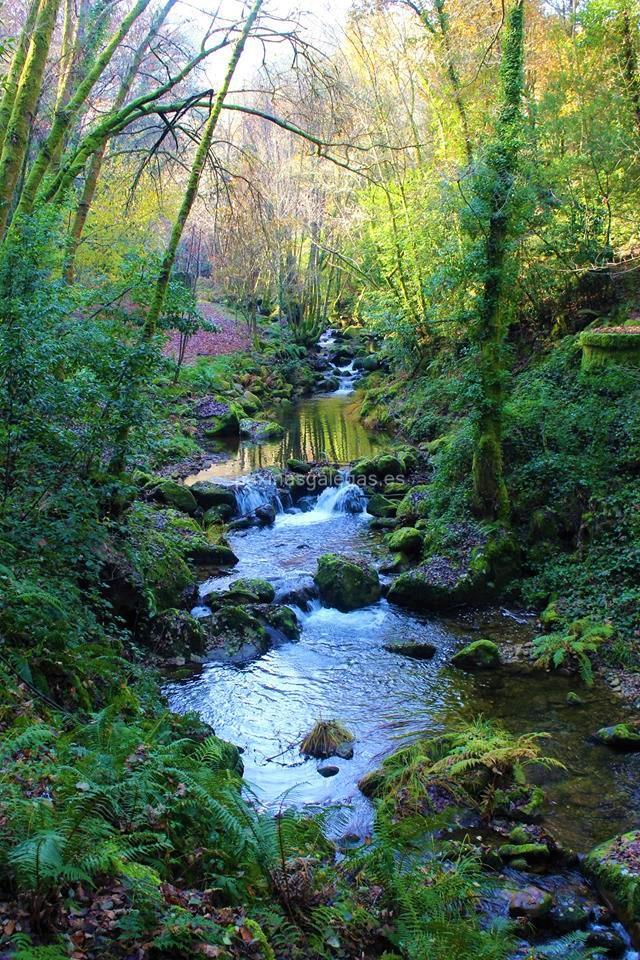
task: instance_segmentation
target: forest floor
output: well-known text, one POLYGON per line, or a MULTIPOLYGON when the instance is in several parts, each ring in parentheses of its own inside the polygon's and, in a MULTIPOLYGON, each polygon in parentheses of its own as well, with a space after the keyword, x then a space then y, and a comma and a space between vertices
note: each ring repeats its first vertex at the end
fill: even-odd
MULTIPOLYGON (((185 363, 191 362, 201 356, 218 356, 248 350, 250 346, 250 338, 244 322, 228 308, 222 304, 200 301, 199 308, 205 320, 209 323, 215 324, 216 330, 201 330, 189 338, 184 358, 185 363)), ((165 348, 165 354, 177 358, 179 350, 180 335, 177 330, 171 333, 165 348)))

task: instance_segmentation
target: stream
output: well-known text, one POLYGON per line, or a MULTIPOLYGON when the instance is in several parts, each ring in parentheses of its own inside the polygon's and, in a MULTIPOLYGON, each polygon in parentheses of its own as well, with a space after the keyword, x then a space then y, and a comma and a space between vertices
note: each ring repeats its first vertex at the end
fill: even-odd
MULTIPOLYGON (((288 805, 316 808, 336 804, 350 809, 350 822, 341 822, 345 835, 364 838, 371 830, 371 807, 356 786, 360 778, 417 731, 439 732, 457 720, 482 714, 516 733, 544 731, 551 735, 542 748, 565 763, 566 771, 537 771, 537 780, 545 785, 550 805, 545 824, 562 845, 577 852, 587 852, 595 843, 637 827, 640 809, 640 754, 614 753, 589 741, 597 727, 620 720, 621 709, 610 689, 599 685, 587 691, 575 678, 538 671, 523 673, 510 668, 482 674, 466 674, 447 666, 451 655, 464 641, 486 635, 518 644, 531 634, 532 626, 519 623, 506 611, 468 616, 461 622, 410 613, 384 601, 346 614, 311 601, 308 610, 295 609, 302 623, 301 640, 275 645, 266 655, 244 666, 207 663, 190 678, 168 683, 165 691, 173 710, 196 711, 224 738, 242 747, 246 780, 265 807, 288 805), (338 719, 356 735, 354 759, 333 761, 340 771, 329 779, 318 774, 319 761, 301 758, 297 745, 317 719, 338 719), (385 650, 384 645, 400 639, 433 642, 438 651, 431 661, 413 660, 385 650), (576 689, 587 703, 580 709, 566 704, 568 691, 576 689)), ((203 582, 199 614, 206 613, 207 594, 221 590, 238 577, 260 577, 274 584, 277 600, 312 579, 318 557, 330 551, 379 561, 384 554, 380 532, 370 530, 368 514, 342 513, 333 490, 278 513, 274 526, 231 532, 229 540, 240 561, 231 573, 203 582)), ((253 486, 252 472, 273 465, 282 466, 290 456, 310 461, 321 456, 344 463, 376 452, 377 440, 359 424, 353 392, 353 375, 349 372, 336 393, 302 400, 284 421, 285 439, 260 446, 241 444, 224 461, 190 478, 240 482, 253 486)))

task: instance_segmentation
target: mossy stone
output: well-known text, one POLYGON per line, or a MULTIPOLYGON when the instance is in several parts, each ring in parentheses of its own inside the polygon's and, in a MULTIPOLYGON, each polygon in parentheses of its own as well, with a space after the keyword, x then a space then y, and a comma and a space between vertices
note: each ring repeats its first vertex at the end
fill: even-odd
POLYGON ((380 518, 391 518, 395 517, 398 508, 396 503, 393 502, 379 493, 375 493, 368 499, 367 512, 371 515, 380 518))
POLYGON ((436 646, 428 642, 406 642, 401 641, 392 643, 385 644, 384 649, 388 652, 397 654, 415 659, 422 660, 432 659, 437 651, 436 646))
POLYGON ((633 751, 640 750, 640 721, 633 722, 624 722, 606 727, 600 728, 595 735, 597 741, 609 747, 624 751, 633 751))
POLYGON ((620 918, 635 925, 640 924, 640 831, 633 831, 617 836, 595 847, 586 857, 584 863, 585 872, 594 879, 602 892, 620 918))
POLYGON ((399 552, 411 556, 416 556, 420 554, 423 546, 423 539, 420 531, 412 527, 403 527, 390 534, 387 538, 387 545, 392 552, 399 552))
POLYGON ((162 479, 153 479, 147 489, 153 499, 177 510, 191 515, 196 512, 198 505, 192 491, 186 486, 173 480, 160 478, 162 479))
POLYGON ((149 629, 145 639, 145 644, 149 646, 154 652, 163 657, 170 657, 192 653, 200 654, 204 651, 206 634, 201 622, 185 611, 172 608, 162 612, 153 618, 149 625, 149 629))
POLYGON ((301 633, 301 625, 294 611, 289 607, 285 605, 277 605, 263 612, 263 617, 267 625, 282 634, 288 639, 293 640, 299 640, 301 633))
POLYGON ((223 503, 217 506, 208 508, 202 518, 202 523, 205 528, 212 526, 218 526, 227 523, 234 515, 234 508, 227 504, 223 503))
POLYGON ((319 558, 317 572, 314 579, 322 599, 327 604, 345 612, 363 607, 376 602, 380 598, 381 590, 378 575, 374 568, 365 563, 333 554, 327 554, 319 558))
POLYGON ((423 484, 412 487, 399 504, 397 512, 398 517, 409 520, 427 519, 429 511, 430 493, 428 485, 423 484))
POLYGON ((272 603, 275 597, 275 589, 270 583, 262 579, 256 578, 240 578, 231 582, 228 589, 225 594, 226 597, 232 597, 258 603, 272 603))
POLYGON ((498 646, 492 641, 487 639, 480 639, 468 645, 454 655, 451 661, 454 666, 467 671, 474 671, 494 669, 500 665, 500 654, 498 646))
POLYGON ((407 608, 421 610, 444 610, 482 600, 484 586, 482 582, 466 575, 453 583, 436 583, 420 570, 400 574, 390 586, 387 597, 392 602, 407 608))
POLYGON ((226 506, 236 511, 237 507, 236 495, 231 488, 209 481, 204 480, 193 483, 189 488, 198 505, 206 511, 214 507, 226 506))

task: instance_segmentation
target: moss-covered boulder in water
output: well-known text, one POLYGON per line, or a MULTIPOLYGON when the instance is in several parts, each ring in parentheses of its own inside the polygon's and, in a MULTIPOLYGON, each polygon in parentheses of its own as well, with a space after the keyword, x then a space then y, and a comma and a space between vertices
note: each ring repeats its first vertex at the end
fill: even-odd
POLYGON ((395 517, 397 510, 397 504, 382 495, 383 494, 375 493, 369 499, 367 505, 367 512, 372 516, 379 518, 391 518, 395 517))
POLYGON ((418 556, 422 550, 423 538, 419 530, 412 527, 403 527, 390 534, 387 539, 387 544, 390 550, 395 553, 397 552, 411 556, 418 556))
POLYGON ((399 575, 391 585, 387 596, 389 601, 410 609, 425 610, 444 610, 463 605, 479 602, 482 598, 482 584, 468 576, 438 579, 428 570, 416 570, 399 575))
POLYGON ((191 653, 200 654, 204 651, 206 638, 206 634, 201 622, 185 611, 174 609, 168 609, 154 617, 150 623, 148 631, 145 637, 145 644, 161 657, 170 657, 184 655, 191 653))
POLYGON ((428 485, 422 484, 414 487, 409 490, 400 503, 397 510, 397 516, 405 520, 415 521, 427 517, 428 513, 430 493, 428 485))
POLYGON ((240 578, 231 582, 225 594, 226 598, 233 598, 241 602, 251 602, 268 604, 273 602, 275 595, 275 589, 270 583, 264 580, 256 578, 240 578))
POLYGON ((640 721, 631 721, 620 723, 599 729, 595 735, 595 739, 600 743, 617 750, 626 751, 635 751, 640 750, 640 721))
POLYGON ((461 650, 454 654, 451 661, 454 666, 467 671, 474 671, 494 669, 500 665, 500 654, 499 649, 493 641, 486 639, 479 639, 466 646, 461 650))
POLYGON ((363 607, 376 602, 380 598, 381 590, 378 574, 372 567, 362 561, 331 554, 326 554, 318 559, 318 568, 315 579, 321 598, 327 604, 345 612, 363 607))
POLYGON ((205 528, 212 526, 219 526, 226 523, 231 520, 235 512, 234 508, 224 503, 217 506, 208 508, 202 517, 202 523, 205 528))
POLYGON ((624 922, 631 924, 635 943, 640 942, 640 831, 636 830, 613 838, 595 847, 586 857, 583 865, 586 873, 594 880, 605 898, 624 922))
POLYGON ((153 499, 175 509, 188 514, 195 514, 198 505, 191 490, 186 486, 173 480, 161 478, 154 479, 147 486, 147 491, 153 499))
POLYGON ((251 611, 239 605, 224 605, 213 612, 212 616, 204 619, 203 623, 206 633, 206 655, 209 659, 238 664, 247 662, 265 653, 269 647, 269 638, 268 633, 260 619, 251 611))
POLYGON ((284 435, 284 430, 282 426, 272 421, 259 421, 247 418, 240 420, 240 435, 248 439, 258 442, 281 439, 284 435))
POLYGON ((199 507, 206 511, 212 508, 225 506, 236 511, 237 507, 236 495, 231 488, 209 481, 197 481, 189 488, 199 507))
POLYGON ((266 625, 290 640, 299 640, 301 633, 301 625, 295 613, 290 607, 283 605, 277 605, 268 608, 262 612, 262 617, 266 625))

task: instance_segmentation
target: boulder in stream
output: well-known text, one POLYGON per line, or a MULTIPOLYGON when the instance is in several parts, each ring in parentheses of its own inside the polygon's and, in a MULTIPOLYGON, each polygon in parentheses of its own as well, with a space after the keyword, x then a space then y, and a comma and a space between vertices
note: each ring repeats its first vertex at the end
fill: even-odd
POLYGON ((204 480, 202 481, 197 481, 190 486, 190 491, 197 503, 203 510, 207 511, 212 508, 225 506, 231 508, 235 511, 237 508, 236 496, 233 490, 229 487, 209 481, 204 480))
POLYGON ((420 531, 413 527, 403 527, 396 530, 387 537, 387 544, 390 550, 395 553, 398 552, 410 556, 417 556, 421 553, 423 545, 423 537, 420 531))
POLYGON ((600 728, 595 735, 596 741, 611 748, 623 751, 633 751, 640 750, 640 721, 634 721, 622 722, 611 726, 600 728))
POLYGON ((469 644, 452 656, 451 662, 454 666, 467 671, 474 671, 494 669, 501 665, 499 647, 491 640, 483 638, 469 644))
POLYGON ((362 560, 344 557, 334 554, 326 554, 319 558, 317 572, 314 578, 322 600, 328 605, 344 612, 348 612, 375 603, 380 598, 381 590, 378 574, 374 568, 362 560))
POLYGON ((437 651, 436 645, 425 641, 423 642, 417 641, 400 641, 383 645, 384 649, 388 652, 397 654, 414 659, 423 660, 432 659, 437 651))
POLYGON ((533 885, 529 885, 513 893, 509 901, 509 916, 516 918, 524 918, 533 921, 543 918, 550 912, 553 906, 553 898, 550 893, 533 885))
POLYGON ((595 882, 604 898, 621 920, 631 926, 631 932, 635 945, 640 944, 640 830, 635 830, 608 840, 592 849, 585 859, 583 866, 585 871, 595 882))

